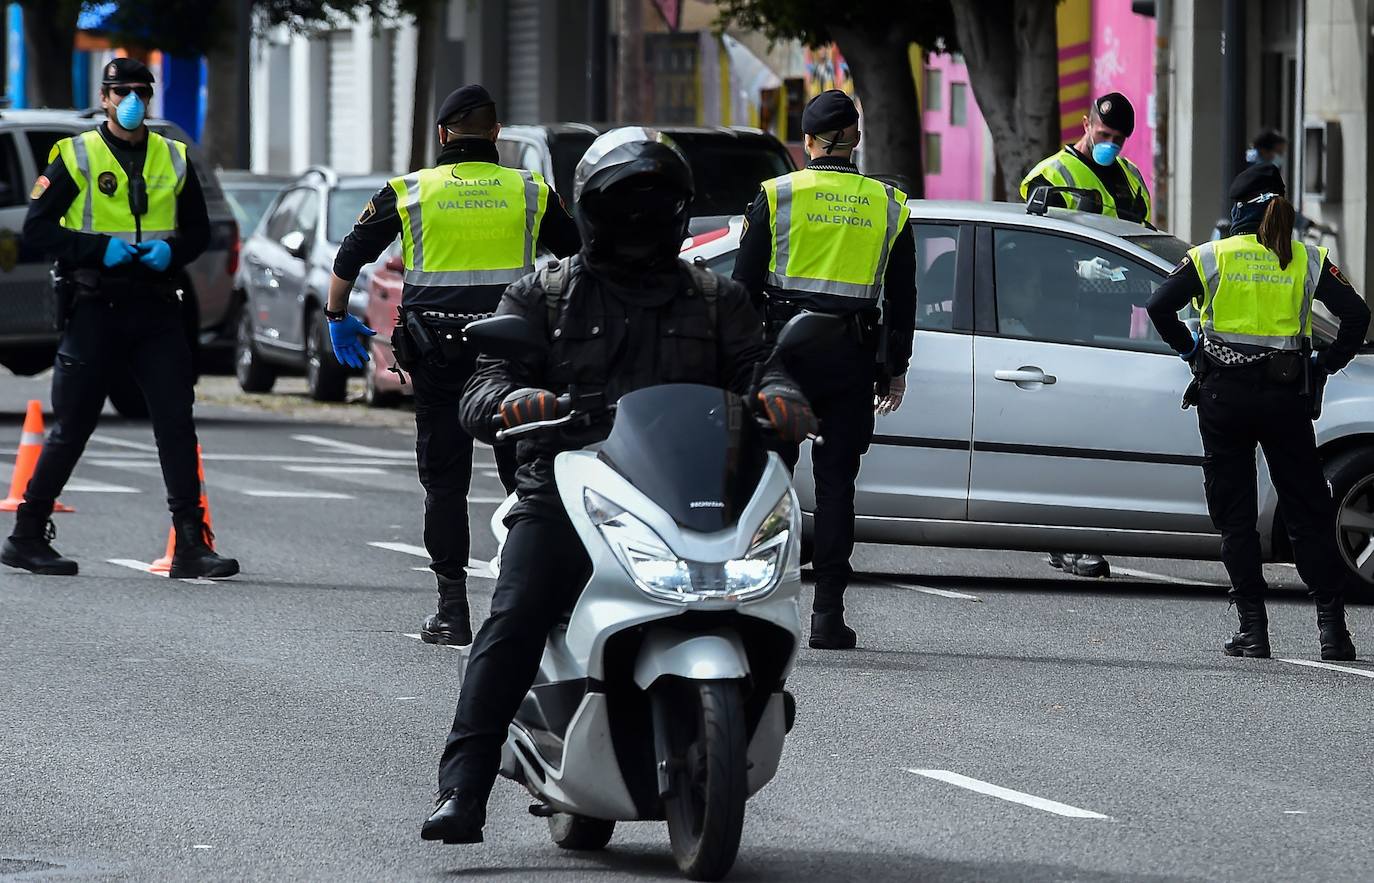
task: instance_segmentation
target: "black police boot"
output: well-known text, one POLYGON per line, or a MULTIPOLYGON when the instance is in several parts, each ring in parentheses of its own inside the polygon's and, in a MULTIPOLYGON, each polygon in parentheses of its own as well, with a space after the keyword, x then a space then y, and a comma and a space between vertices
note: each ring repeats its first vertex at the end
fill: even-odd
POLYGON ((829 612, 813 612, 811 619, 811 632, 808 645, 813 649, 842 650, 854 649, 857 644, 857 633, 844 622, 843 610, 829 612))
POLYGON ((78 574, 78 566, 76 562, 60 555, 49 543, 56 535, 55 526, 46 513, 35 512, 26 504, 21 504, 13 533, 0 545, 0 563, 39 574, 72 576, 78 574))
POLYGON ((1343 601, 1337 597, 1318 597, 1317 602, 1317 618, 1322 659, 1330 661, 1354 661, 1357 657, 1356 650, 1346 625, 1343 601))
POLYGON ((465 580, 454 580, 439 576, 438 581, 438 610, 426 619, 420 631, 421 640, 427 643, 455 646, 466 646, 472 643, 473 638, 470 621, 470 614, 465 580))
POLYGON ((422 840, 441 841, 446 844, 470 844, 483 842, 482 830, 485 823, 485 806, 474 799, 464 795, 457 789, 450 789, 440 793, 436 801, 436 808, 423 824, 421 834, 422 840))
POLYGON ((174 551, 168 575, 171 579, 206 578, 224 578, 234 576, 240 572, 238 560, 220 556, 211 547, 214 536, 204 519, 203 509, 198 508, 189 513, 172 516, 175 539, 174 551))
POLYGON ((1267 628, 1267 615, 1262 598, 1239 596, 1234 599, 1239 619, 1239 629, 1224 645, 1225 654, 1232 657, 1267 658, 1271 657, 1271 652, 1267 628))

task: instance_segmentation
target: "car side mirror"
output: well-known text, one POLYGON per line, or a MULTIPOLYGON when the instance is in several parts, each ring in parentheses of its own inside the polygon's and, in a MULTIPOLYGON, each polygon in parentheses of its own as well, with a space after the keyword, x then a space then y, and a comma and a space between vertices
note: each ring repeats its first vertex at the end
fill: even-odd
POLYGON ((791 354, 836 340, 843 335, 847 321, 838 317, 814 312, 802 311, 787 322, 777 336, 776 352, 791 354))
POLYGON ((464 341, 475 347, 482 354, 504 359, 516 359, 541 353, 548 349, 548 343, 537 335, 525 318, 513 315, 503 315, 474 321, 465 326, 463 333, 464 341))
POLYGON ((282 246, 291 254, 295 257, 303 259, 307 252, 306 237, 303 231, 295 230, 284 234, 279 241, 282 246))
POLYGON ((385 262, 385 268, 394 272, 404 272, 404 262, 401 256, 390 256, 385 262))

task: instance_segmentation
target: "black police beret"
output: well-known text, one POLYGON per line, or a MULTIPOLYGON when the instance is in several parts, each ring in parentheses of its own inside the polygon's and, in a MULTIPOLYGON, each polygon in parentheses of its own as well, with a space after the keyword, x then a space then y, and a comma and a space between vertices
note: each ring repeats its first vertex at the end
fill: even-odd
POLYGON ((847 128, 858 122, 859 116, 853 100, 845 93, 839 90, 827 90, 812 98, 805 106, 802 117, 803 134, 813 135, 830 133, 847 128))
POLYGON ((1265 193, 1273 193, 1283 197, 1287 195, 1286 185, 1278 168, 1271 163, 1257 163, 1240 173, 1233 181, 1228 192, 1229 199, 1234 202, 1241 202, 1265 193))
POLYGON ((458 122, 478 108, 495 105, 494 100, 488 91, 480 84, 470 84, 459 88, 448 95, 440 106, 436 121, 439 125, 458 122))
POLYGON ((155 81, 151 70, 142 62, 132 58, 122 57, 111 60, 106 64, 103 70, 102 85, 153 85, 155 81))
POLYGON ((1119 92, 1113 92, 1098 98, 1095 103, 1098 118, 1107 126, 1122 133, 1128 137, 1133 133, 1135 122, 1135 115, 1133 107, 1127 98, 1119 92))

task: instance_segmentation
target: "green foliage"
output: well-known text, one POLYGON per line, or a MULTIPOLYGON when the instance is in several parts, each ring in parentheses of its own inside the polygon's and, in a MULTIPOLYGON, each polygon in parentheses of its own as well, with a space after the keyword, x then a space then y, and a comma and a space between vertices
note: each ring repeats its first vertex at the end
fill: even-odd
POLYGON ((958 50, 951 0, 837 0, 719 0, 717 26, 722 29, 731 26, 760 32, 773 41, 795 39, 812 48, 834 42, 836 30, 848 30, 871 34, 899 34, 930 49, 958 50))

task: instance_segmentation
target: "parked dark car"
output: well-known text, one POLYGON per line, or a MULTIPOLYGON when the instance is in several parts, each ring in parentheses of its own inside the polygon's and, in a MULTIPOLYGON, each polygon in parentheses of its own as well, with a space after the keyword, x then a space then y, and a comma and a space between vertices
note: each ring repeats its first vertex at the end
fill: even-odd
MULTIPOLYGON (((280 374, 306 374, 310 396, 321 401, 343 400, 349 371, 333 358, 323 309, 337 249, 371 196, 387 181, 386 175, 338 175, 324 167, 311 167, 277 196, 253 234, 245 240, 238 284, 245 299, 238 330, 236 350, 236 376, 243 391, 269 392, 280 374)), ((361 318, 366 304, 365 289, 355 285, 349 309, 361 318)))
MULTIPOLYGON (((758 192, 761 181, 796 170, 791 154, 775 137, 761 130, 741 127, 689 127, 668 125, 652 127, 667 134, 683 150, 694 173, 697 191, 693 206, 693 216, 718 218, 744 213, 758 192)), ((566 200, 572 199, 573 170, 595 138, 616 126, 608 124, 563 123, 540 125, 514 125, 502 127, 497 140, 501 165, 540 172, 566 200)), ((721 225, 696 223, 693 230, 721 225)))
MULTIPOLYGON (((49 154, 58 140, 96 127, 100 111, 44 110, 6 110, 0 113, 0 363, 17 375, 34 375, 52 366, 60 334, 56 296, 50 283, 50 260, 24 246, 20 237, 32 184, 48 165, 49 154)), ((211 241, 205 253, 187 267, 180 283, 186 331, 200 367, 219 354, 228 354, 234 334, 233 279, 239 256, 238 226, 218 182, 196 144, 175 123, 153 119, 147 123, 155 132, 187 142, 189 155, 205 195, 211 226, 211 241)), ((126 417, 147 417, 147 404, 130 374, 122 373, 109 379, 109 400, 126 417)))

